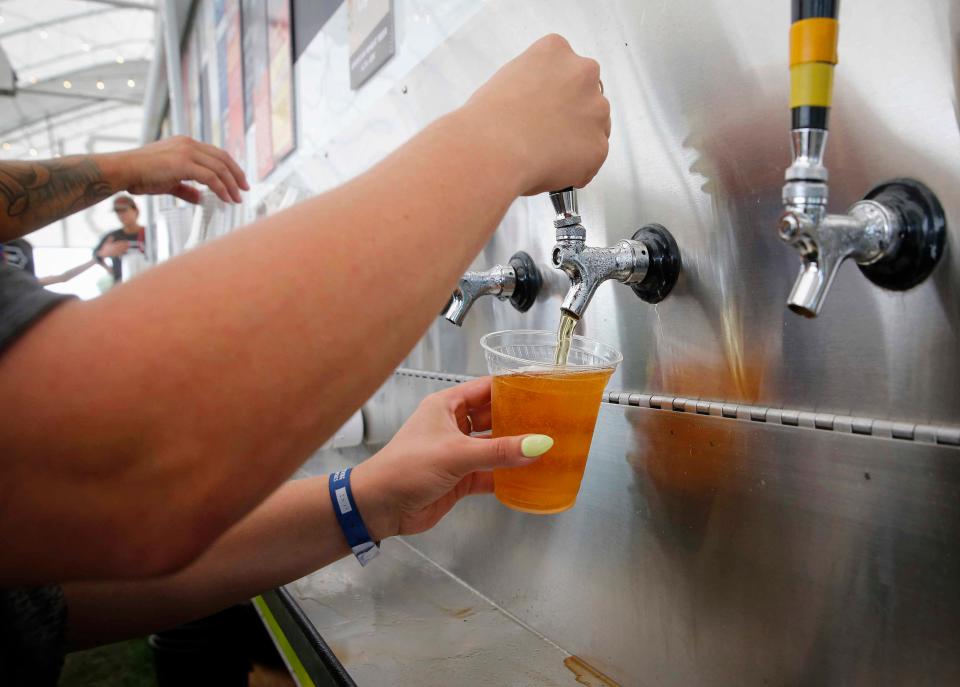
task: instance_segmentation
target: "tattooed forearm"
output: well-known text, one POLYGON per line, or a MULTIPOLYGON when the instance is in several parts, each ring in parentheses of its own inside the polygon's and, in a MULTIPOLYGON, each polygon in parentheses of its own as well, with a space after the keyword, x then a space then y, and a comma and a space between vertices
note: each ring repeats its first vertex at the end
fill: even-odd
POLYGON ((22 235, 94 204, 108 197, 113 191, 95 160, 85 155, 52 160, 32 162, 14 161, 0 161, 0 241, 22 235))

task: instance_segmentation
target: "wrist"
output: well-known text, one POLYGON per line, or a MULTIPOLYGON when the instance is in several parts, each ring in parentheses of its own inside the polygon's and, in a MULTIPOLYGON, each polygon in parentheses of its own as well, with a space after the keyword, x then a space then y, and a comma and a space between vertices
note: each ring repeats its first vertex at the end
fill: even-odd
POLYGON ((132 167, 130 163, 130 153, 127 151, 115 153, 101 154, 93 156, 94 161, 100 169, 103 179, 111 187, 111 193, 126 191, 134 182, 132 167))
POLYGON ((377 477, 376 470, 371 468, 368 462, 363 462, 351 471, 351 487, 357 507, 370 535, 374 541, 379 541, 398 534, 399 525, 398 510, 392 505, 387 485, 381 484, 377 477))
POLYGON ((519 133, 519 128, 503 121, 502 117, 488 111, 481 103, 472 99, 440 120, 437 125, 447 125, 451 135, 459 142, 472 147, 465 158, 474 162, 483 161, 477 167, 485 170, 506 184, 506 189, 510 197, 508 202, 522 195, 534 185, 535 171, 534 159, 524 136, 519 133))

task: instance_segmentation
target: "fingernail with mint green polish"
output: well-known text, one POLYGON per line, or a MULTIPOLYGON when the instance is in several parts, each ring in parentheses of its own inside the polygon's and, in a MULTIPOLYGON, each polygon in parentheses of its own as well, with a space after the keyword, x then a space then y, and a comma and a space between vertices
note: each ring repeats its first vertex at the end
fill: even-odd
POLYGON ((521 451, 525 457, 530 458, 541 456, 549 450, 554 445, 554 441, 550 436, 537 434, 525 437, 521 443, 521 451))

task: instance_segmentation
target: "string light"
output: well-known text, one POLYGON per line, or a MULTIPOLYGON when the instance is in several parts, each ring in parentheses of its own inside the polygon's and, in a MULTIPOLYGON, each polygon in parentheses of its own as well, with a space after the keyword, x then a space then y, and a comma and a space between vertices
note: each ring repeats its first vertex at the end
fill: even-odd
POLYGON ((72 87, 72 82, 69 80, 64 80, 63 83, 63 87, 66 89, 71 89, 72 87))
POLYGON ((10 143, 5 141, 2 145, 2 149, 5 151, 9 151, 12 147, 10 143))
POLYGON ((137 85, 136 84, 135 80, 131 79, 127 79, 127 85, 129 88, 133 88, 137 85))
POLYGON ((116 63, 121 64, 125 63, 125 59, 122 55, 118 55, 117 57, 116 55, 116 63))
POLYGON ((105 86, 104 82, 102 81, 97 81, 96 84, 96 88, 99 90, 104 90, 105 86))
POLYGON ((39 154, 36 148, 31 147, 29 150, 29 154, 31 157, 35 157, 39 154))

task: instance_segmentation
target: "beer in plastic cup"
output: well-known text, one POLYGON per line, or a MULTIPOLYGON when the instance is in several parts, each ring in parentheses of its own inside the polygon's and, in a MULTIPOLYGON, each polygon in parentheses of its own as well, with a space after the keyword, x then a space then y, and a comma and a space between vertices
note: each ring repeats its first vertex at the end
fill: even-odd
POLYGON ((552 331, 518 331, 492 332, 481 339, 490 372, 493 376, 492 395, 492 433, 494 437, 529 434, 546 434, 554 439, 554 446, 538 459, 526 466, 494 470, 495 495, 505 505, 524 512, 546 514, 567 510, 575 504, 590 447, 604 387, 623 357, 610 345, 573 335, 567 365, 559 366, 554 363, 557 335, 552 331))

